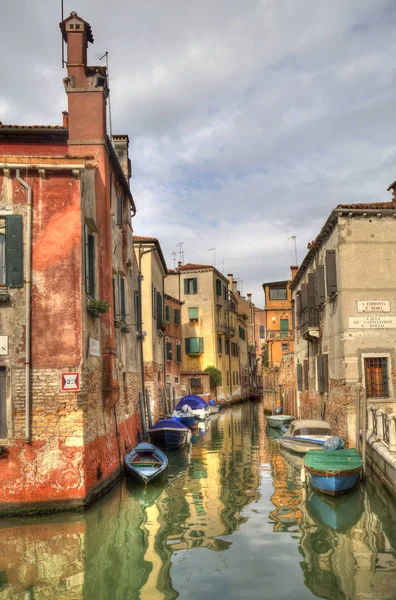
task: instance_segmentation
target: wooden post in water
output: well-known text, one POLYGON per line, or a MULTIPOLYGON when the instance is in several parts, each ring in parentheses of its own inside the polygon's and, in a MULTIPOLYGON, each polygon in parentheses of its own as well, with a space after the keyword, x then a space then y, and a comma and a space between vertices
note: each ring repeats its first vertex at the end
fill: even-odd
POLYGON ((356 442, 355 446, 358 453, 359 452, 360 454, 360 406, 361 390, 359 386, 356 391, 356 442))
POLYGON ((363 471, 363 481, 366 477, 366 442, 367 420, 367 396, 366 389, 364 386, 362 396, 363 400, 362 405, 362 450, 361 455, 362 453, 363 471))

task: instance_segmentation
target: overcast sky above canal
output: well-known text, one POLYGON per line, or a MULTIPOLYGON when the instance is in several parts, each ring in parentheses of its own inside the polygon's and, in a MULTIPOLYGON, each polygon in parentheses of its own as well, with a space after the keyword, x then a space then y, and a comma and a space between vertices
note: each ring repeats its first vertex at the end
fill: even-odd
MULTIPOLYGON (((97 53, 110 52, 110 81, 114 133, 126 133, 130 136, 133 171, 132 189, 138 209, 134 233, 159 237, 169 266, 173 266, 172 252, 178 242, 184 241, 185 262, 212 263, 215 246, 217 266, 243 280, 243 293, 252 291, 256 305, 263 305, 261 282, 288 278, 288 266, 294 262, 294 246, 288 235, 297 234, 299 261, 304 257, 307 243, 315 236, 333 206, 341 202, 361 202, 390 199, 385 189, 396 177, 396 0, 173 0, 64 0, 65 17, 74 9, 92 25, 95 44, 89 48, 89 63, 98 64, 97 53)), ((66 75, 60 67, 60 0, 2 0, 0 4, 1 55, 0 120, 4 123, 59 124, 66 100, 61 79, 66 75)))

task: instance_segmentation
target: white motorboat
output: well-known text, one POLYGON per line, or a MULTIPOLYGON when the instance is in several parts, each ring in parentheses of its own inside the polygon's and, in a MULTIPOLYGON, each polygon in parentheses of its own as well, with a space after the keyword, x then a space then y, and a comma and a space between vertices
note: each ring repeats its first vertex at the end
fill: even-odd
POLYGON ((332 436, 331 427, 327 422, 320 420, 307 419, 305 420, 296 420, 291 423, 287 431, 287 433, 279 438, 280 445, 287 450, 301 454, 305 454, 309 450, 314 449, 319 450, 323 448, 323 444, 332 436))

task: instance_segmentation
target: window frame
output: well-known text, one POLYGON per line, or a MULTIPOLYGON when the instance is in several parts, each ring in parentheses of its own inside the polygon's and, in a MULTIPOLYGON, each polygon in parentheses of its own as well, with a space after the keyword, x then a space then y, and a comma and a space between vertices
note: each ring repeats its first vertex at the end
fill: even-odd
POLYGON ((189 278, 185 278, 184 281, 184 291, 185 295, 193 295, 198 293, 198 278, 196 277, 191 277, 189 278))
POLYGON ((189 323, 198 323, 199 321, 199 307, 188 307, 188 315, 189 323), (190 311, 196 311, 196 316, 191 316, 190 311))
POLYGON ((373 402, 391 402, 393 398, 393 385, 391 373, 392 365, 391 356, 389 352, 383 351, 385 352, 367 353, 362 353, 361 358, 362 361, 361 366, 363 376, 362 380, 366 391, 367 399, 373 402), (386 359, 386 370, 388 394, 387 396, 368 396, 368 389, 366 380, 366 376, 365 359, 375 359, 386 359))
POLYGON ((287 286, 282 286, 280 287, 269 287, 269 300, 287 300, 287 286), (279 297, 279 293, 280 291, 284 291, 285 293, 285 297, 279 297))

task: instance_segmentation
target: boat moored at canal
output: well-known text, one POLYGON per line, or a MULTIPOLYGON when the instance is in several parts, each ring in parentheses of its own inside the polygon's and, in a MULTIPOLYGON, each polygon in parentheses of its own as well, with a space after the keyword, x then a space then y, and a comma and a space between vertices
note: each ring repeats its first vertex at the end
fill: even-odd
POLYGON ((168 460, 165 454, 153 445, 149 443, 144 442, 139 444, 128 454, 124 458, 126 473, 132 476, 136 479, 146 484, 156 479, 166 471, 168 464, 168 460))
POLYGON ((152 427, 148 432, 149 439, 152 443, 168 449, 178 449, 183 447, 191 441, 191 430, 179 420, 171 418, 161 420, 152 427))
POLYGON ((284 426, 288 425, 292 423, 294 419, 294 417, 289 415, 279 415, 273 414, 275 415, 267 416, 267 423, 269 427, 280 429, 284 426))
POLYGON ((326 422, 321 420, 296 420, 291 423, 286 435, 281 436, 279 439, 281 446, 287 450, 301 454, 305 454, 309 450, 319 450, 323 448, 323 444, 332 436, 330 425, 326 422))
POLYGON ((183 417, 183 413, 191 413, 199 420, 204 420, 208 417, 209 413, 209 408, 207 404, 201 397, 194 395, 187 395, 182 398, 176 406, 173 416, 179 417, 183 417))
POLYGON ((363 464, 359 453, 354 449, 327 450, 320 452, 313 450, 309 451, 306 456, 304 462, 304 467, 309 476, 310 481, 313 488, 325 494, 335 496, 346 493, 353 489, 359 482, 363 464))

